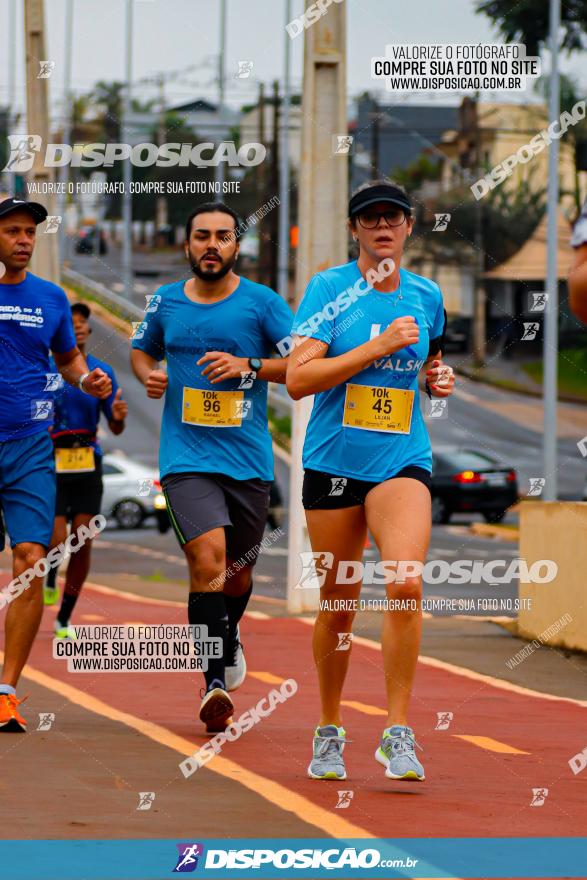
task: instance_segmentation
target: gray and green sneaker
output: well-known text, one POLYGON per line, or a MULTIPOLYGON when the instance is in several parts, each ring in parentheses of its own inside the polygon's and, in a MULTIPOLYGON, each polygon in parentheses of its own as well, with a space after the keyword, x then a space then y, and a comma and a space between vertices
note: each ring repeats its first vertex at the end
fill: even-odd
POLYGON ((321 727, 317 727, 314 734, 313 747, 313 757, 308 769, 309 778, 318 779, 345 780, 347 776, 342 754, 345 743, 351 742, 345 738, 345 729, 332 724, 321 727))
POLYGON ((423 748, 415 741, 414 732, 410 727, 395 725, 385 729, 379 746, 375 753, 375 759, 386 767, 386 777, 398 780, 412 780, 423 781, 425 777, 424 768, 416 756, 414 747, 423 748))

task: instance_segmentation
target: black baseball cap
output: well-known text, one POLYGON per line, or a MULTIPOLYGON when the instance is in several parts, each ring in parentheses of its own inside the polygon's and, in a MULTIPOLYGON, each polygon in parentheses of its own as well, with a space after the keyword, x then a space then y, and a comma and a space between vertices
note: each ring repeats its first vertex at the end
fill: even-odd
POLYGON ((408 197, 400 188, 392 184, 383 184, 377 183, 362 189, 353 195, 349 202, 349 217, 351 218, 363 211, 366 208, 375 203, 386 202, 400 208, 407 213, 411 215, 412 206, 408 197))
POLYGON ((11 197, 0 202, 0 217, 18 210, 28 210, 33 216, 37 225, 45 221, 49 213, 44 206, 39 203, 29 202, 25 200, 21 200, 11 197))

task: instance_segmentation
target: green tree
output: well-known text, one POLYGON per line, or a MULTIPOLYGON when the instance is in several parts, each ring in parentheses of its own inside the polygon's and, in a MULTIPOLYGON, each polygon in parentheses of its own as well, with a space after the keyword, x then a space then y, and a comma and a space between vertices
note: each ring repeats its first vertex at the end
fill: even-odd
MULTIPOLYGON (((546 189, 538 187, 530 174, 529 178, 520 182, 514 190, 499 186, 489 194, 482 204, 482 225, 484 260, 484 269, 488 270, 510 258, 532 234, 544 215, 546 200, 546 189)), ((464 186, 439 195, 434 202, 427 205, 428 211, 414 231, 426 233, 419 247, 422 251, 422 257, 439 263, 473 259, 475 252, 475 234, 477 205, 470 199, 470 191, 464 186), (432 229, 431 212, 451 214, 451 220, 446 230, 440 234, 427 235, 432 229)))
MULTIPOLYGON (((476 12, 485 15, 491 19, 507 43, 518 42, 525 44, 528 55, 536 56, 548 40, 549 30, 549 0, 520 0, 512 5, 511 0, 482 0, 476 4, 476 12)), ((561 47, 569 53, 587 47, 587 0, 564 0, 561 11, 561 24, 563 35, 561 47)))
POLYGON ((408 191, 412 191, 417 188, 426 180, 439 180, 441 171, 441 163, 436 159, 434 159, 425 153, 421 153, 419 157, 405 168, 396 167, 390 174, 390 178, 405 187, 408 191))
MULTIPOLYGON (((583 97, 580 93, 580 88, 578 84, 573 78, 561 73, 560 78, 560 107, 561 111, 571 112, 573 108, 583 97)), ((587 140, 587 123, 584 119, 575 125, 570 125, 562 136, 562 140, 570 144, 576 152, 579 142, 587 140)), ((572 192, 563 189, 560 195, 572 195, 575 201, 576 215, 580 213, 582 201, 580 189, 579 174, 575 163, 574 180, 574 188, 572 192)), ((541 76, 536 85, 537 91, 548 101, 550 91, 550 79, 546 76, 541 76)))

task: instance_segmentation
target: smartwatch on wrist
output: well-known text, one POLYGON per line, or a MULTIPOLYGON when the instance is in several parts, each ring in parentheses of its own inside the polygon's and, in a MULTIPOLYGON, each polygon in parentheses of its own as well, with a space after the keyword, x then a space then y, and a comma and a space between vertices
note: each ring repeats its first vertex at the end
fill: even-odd
POLYGON ((78 382, 78 386, 80 390, 84 393, 87 393, 83 387, 83 383, 87 378, 90 374, 89 372, 85 372, 79 377, 78 382))
POLYGON ((256 357, 252 357, 248 359, 248 364, 251 370, 258 374, 262 368, 262 360, 256 357))

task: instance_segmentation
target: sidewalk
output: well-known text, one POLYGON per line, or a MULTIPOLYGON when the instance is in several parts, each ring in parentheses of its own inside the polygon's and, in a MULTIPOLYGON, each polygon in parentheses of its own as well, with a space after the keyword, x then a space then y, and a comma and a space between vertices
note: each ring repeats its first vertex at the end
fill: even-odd
MULTIPOLYGON (((514 392, 524 395, 529 399, 536 398, 542 398, 542 385, 530 377, 522 367, 522 362, 513 359, 507 360, 502 357, 489 358, 486 367, 474 367, 471 355, 460 355, 463 359, 462 363, 458 361, 459 355, 447 352, 446 358, 453 366, 458 375, 465 376, 473 382, 504 391, 514 392)), ((563 394, 559 394, 559 405, 568 404, 587 410, 587 401, 576 397, 563 394)))
MULTIPOLYGON (((457 369, 457 381, 454 393, 457 397, 474 399, 476 405, 498 414, 527 429, 542 433, 544 428, 543 405, 541 395, 535 396, 525 395, 519 392, 504 389, 492 384, 474 380, 475 371, 457 369)), ((557 411, 557 437, 576 440, 587 434, 587 405, 575 402, 564 402, 559 399, 557 411)), ((506 364, 506 370, 511 365, 506 364)))

